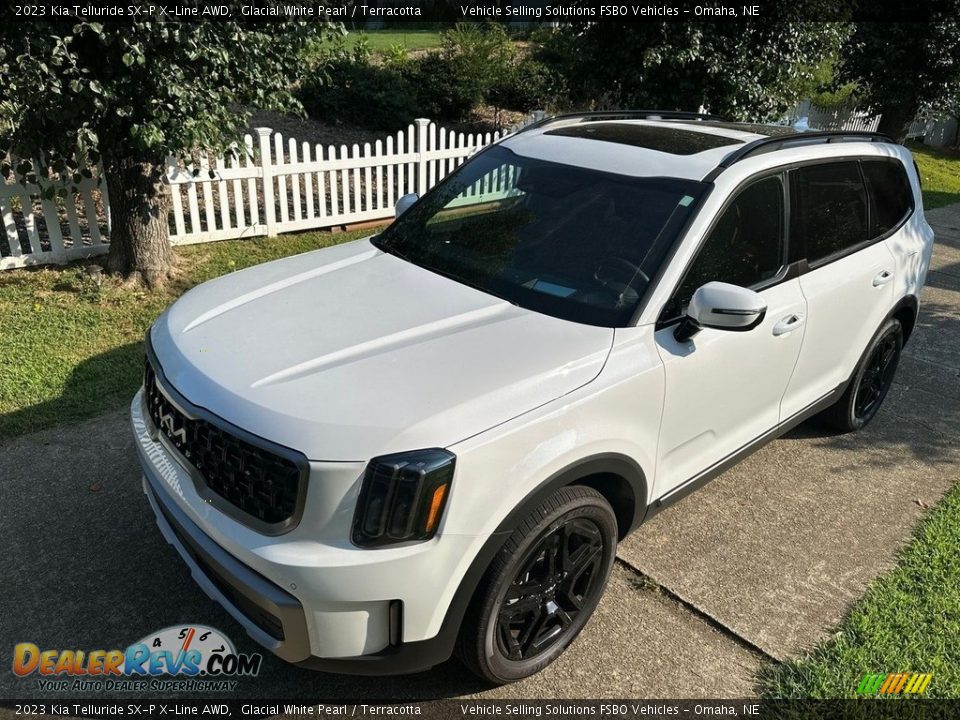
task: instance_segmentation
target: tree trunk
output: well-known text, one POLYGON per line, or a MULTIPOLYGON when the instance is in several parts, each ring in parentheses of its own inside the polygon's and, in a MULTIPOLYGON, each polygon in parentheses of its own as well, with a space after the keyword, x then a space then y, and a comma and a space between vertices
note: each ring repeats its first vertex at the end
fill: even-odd
POLYGON ((919 109, 918 103, 906 103, 894 105, 885 105, 881 107, 881 118, 876 132, 888 135, 899 142, 903 142, 911 124, 919 109))
POLYGON ((128 279, 137 275, 150 287, 162 285, 168 277, 172 269, 173 256, 169 241, 168 213, 170 201, 166 186, 161 182, 162 172, 161 167, 143 158, 129 157, 105 158, 106 179, 110 198, 111 232, 107 269, 128 279))

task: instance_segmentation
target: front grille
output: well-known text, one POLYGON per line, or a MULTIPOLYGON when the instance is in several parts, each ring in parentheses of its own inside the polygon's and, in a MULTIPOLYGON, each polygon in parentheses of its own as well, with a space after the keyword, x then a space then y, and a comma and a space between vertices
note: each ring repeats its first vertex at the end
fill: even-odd
POLYGON ((296 513, 301 490, 302 472, 294 461, 248 442, 206 420, 187 416, 161 391, 155 371, 148 358, 145 369, 144 388, 146 409, 154 426, 189 464, 194 467, 208 489, 231 506, 262 523, 275 526, 291 519, 296 513))

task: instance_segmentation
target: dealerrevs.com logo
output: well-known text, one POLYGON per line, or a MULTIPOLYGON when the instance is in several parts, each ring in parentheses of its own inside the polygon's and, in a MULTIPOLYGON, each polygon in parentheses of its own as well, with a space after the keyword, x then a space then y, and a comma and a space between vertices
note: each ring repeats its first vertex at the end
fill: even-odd
POLYGON ((169 627, 147 636, 123 650, 40 649, 36 644, 25 642, 14 647, 13 672, 20 677, 36 677, 38 689, 48 691, 233 691, 236 687, 238 677, 254 677, 259 673, 262 655, 237 653, 232 642, 216 629, 198 625, 169 627))

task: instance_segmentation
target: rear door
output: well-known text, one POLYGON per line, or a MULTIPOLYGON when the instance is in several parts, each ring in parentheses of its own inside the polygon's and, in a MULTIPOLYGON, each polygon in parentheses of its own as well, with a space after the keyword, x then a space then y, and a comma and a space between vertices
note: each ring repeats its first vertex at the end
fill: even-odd
POLYGON ((791 259, 808 267, 798 280, 807 304, 807 325, 799 359, 781 404, 781 419, 786 420, 831 392, 850 376, 867 344, 891 308, 896 264, 877 222, 882 208, 871 208, 860 160, 844 159, 801 166, 790 171, 791 259))

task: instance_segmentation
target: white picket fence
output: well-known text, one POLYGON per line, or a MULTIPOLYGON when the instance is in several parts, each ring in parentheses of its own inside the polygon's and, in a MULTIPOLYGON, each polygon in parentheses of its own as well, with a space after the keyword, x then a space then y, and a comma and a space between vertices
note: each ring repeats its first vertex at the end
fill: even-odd
POLYGON ((42 185, 22 182, 18 174, 14 171, 6 183, 0 183, 0 211, 5 231, 0 237, 0 270, 40 264, 55 263, 59 264, 107 252, 109 239, 109 203, 105 185, 98 177, 82 179, 74 188, 73 183, 49 182, 42 185), (65 190, 65 196, 44 197, 46 190, 52 186, 56 191, 65 190))
POLYGON ((807 117, 809 128, 818 130, 845 131, 864 131, 875 132, 880 122, 880 115, 872 112, 868 109, 863 109, 850 105, 826 108, 812 104, 808 99, 799 103, 795 109, 790 113, 791 122, 800 118, 807 117))
MULTIPOLYGON (((806 116, 810 128, 821 130, 867 131, 875 132, 878 128, 881 116, 869 109, 859 108, 851 104, 830 108, 818 107, 807 100, 798 104, 789 115, 789 123, 806 116)), ((905 136, 909 139, 922 139, 925 144, 940 147, 950 144, 957 136, 957 119, 946 115, 922 111, 911 124, 905 136)))
MULTIPOLYGON (((419 118, 406 129, 372 143, 323 147, 285 138, 268 128, 260 128, 228 157, 194 156, 195 165, 185 166, 174 158, 167 158, 165 177, 171 192, 170 235, 172 244, 181 245, 333 227, 391 218, 397 198, 409 192, 425 193, 473 153, 499 139, 502 133, 458 133, 419 118)), ((44 186, 24 184, 14 175, 0 187, 0 207, 6 232, 0 239, 0 270, 39 264, 58 264, 106 252, 109 246, 109 207, 105 184, 96 177, 82 182, 67 198, 42 199, 44 186)))

